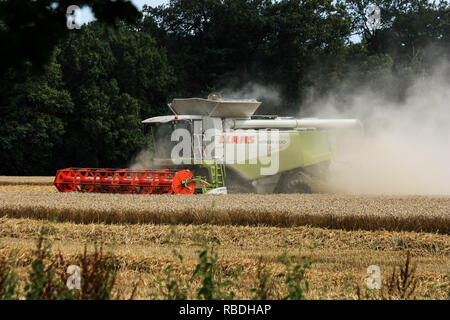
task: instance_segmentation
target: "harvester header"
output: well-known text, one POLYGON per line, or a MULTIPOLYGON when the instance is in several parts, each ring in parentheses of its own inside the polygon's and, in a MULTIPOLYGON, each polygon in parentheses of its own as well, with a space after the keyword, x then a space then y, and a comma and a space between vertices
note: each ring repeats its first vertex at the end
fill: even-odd
POLYGON ((87 193, 115 193, 128 194, 132 193, 141 194, 193 194, 195 191, 196 181, 186 182, 188 180, 194 178, 193 174, 188 170, 144 170, 112 169, 71 168, 58 170, 54 182, 57 189, 61 192, 71 192, 75 191, 87 193))

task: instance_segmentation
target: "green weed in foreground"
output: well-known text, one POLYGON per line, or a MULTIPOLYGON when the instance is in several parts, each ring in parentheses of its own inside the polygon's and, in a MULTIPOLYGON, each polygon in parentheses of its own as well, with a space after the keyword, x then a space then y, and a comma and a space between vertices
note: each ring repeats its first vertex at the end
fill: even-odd
POLYGON ((297 262, 298 256, 289 256, 285 252, 279 259, 281 263, 285 266, 285 272, 278 274, 277 277, 284 279, 285 284, 288 292, 286 296, 281 299, 286 300, 301 300, 305 299, 305 294, 309 289, 309 283, 305 278, 305 274, 306 270, 310 268, 313 262, 307 260, 303 257, 300 258, 302 262, 297 262))
MULTIPOLYGON (((156 283, 159 287, 159 294, 164 297, 168 300, 185 300, 188 298, 188 294, 190 290, 190 286, 189 282, 181 278, 174 275, 174 264, 169 264, 164 270, 165 278, 159 276, 156 283)), ((181 266, 183 262, 183 256, 173 249, 173 253, 179 260, 181 266)), ((156 298, 159 296, 156 294, 152 294, 151 297, 156 298)), ((183 266, 183 273, 187 272, 183 266)))
POLYGON ((83 254, 76 256, 73 264, 80 266, 83 271, 80 275, 81 288, 78 290, 71 290, 67 285, 69 274, 65 273, 69 265, 60 253, 52 256, 50 250, 51 246, 50 242, 45 239, 45 234, 40 234, 37 242, 36 249, 33 253, 34 259, 31 264, 27 280, 23 288, 19 287, 17 275, 13 270, 10 259, 2 258, 0 261, 0 300, 7 300, 23 298, 27 300, 70 300, 74 299, 81 300, 89 299, 102 300, 108 300, 112 298, 111 291, 114 286, 117 272, 117 263, 115 259, 112 255, 104 255, 102 247, 98 248, 96 245, 93 253, 88 254, 86 246, 83 254))
MULTIPOLYGON (((214 245, 210 247, 206 244, 199 253, 199 262, 195 268, 193 279, 197 278, 200 280, 201 286, 197 292, 197 299, 214 300, 221 300, 219 299, 232 300, 235 296, 235 292, 231 290, 225 290, 234 285, 232 281, 228 280, 223 280, 222 273, 218 264, 218 256, 217 249, 214 245)), ((219 240, 215 240, 216 245, 220 245, 219 240)), ((236 278, 238 275, 234 273, 233 278, 236 278)))
MULTIPOLYGON (((113 254, 104 254, 102 248, 95 245, 94 253, 88 253, 86 247, 83 253, 71 258, 71 264, 80 266, 81 272, 80 289, 70 290, 67 286, 68 277, 67 268, 69 264, 60 253, 52 255, 50 251, 51 245, 45 238, 45 234, 39 235, 25 284, 20 283, 11 257, 0 257, 0 300, 22 299, 33 300, 87 299, 98 300, 120 299, 120 297, 112 294, 116 285, 116 277, 119 269, 117 260, 113 254)), ((197 263, 192 271, 188 271, 183 262, 183 257, 178 251, 172 250, 179 264, 170 264, 162 270, 162 275, 149 287, 157 289, 151 298, 174 300, 198 299, 213 300, 225 299, 232 300, 240 290, 239 283, 242 278, 242 270, 228 265, 220 261, 218 251, 220 243, 216 238, 201 242, 198 252, 197 263)), ((300 255, 289 255, 285 252, 278 258, 284 271, 275 273, 264 264, 263 257, 259 258, 256 270, 255 285, 249 292, 240 292, 245 296, 250 296, 255 300, 280 299, 298 300, 305 299, 309 288, 307 273, 313 262, 300 255)), ((414 294, 418 280, 415 274, 416 268, 412 263, 408 252, 404 265, 393 268, 392 275, 386 278, 381 292, 363 291, 357 286, 356 292, 358 299, 416 299, 414 294)), ((134 285, 130 299, 134 297, 139 281, 134 285)), ((443 289, 447 288, 444 284, 443 289)))
POLYGON ((52 258, 50 251, 51 243, 46 242, 43 235, 40 235, 37 244, 37 249, 34 253, 35 259, 32 263, 32 267, 29 276, 28 282, 24 288, 24 293, 27 300, 50 300, 73 299, 73 295, 67 287, 58 276, 58 269, 60 270, 64 265, 64 261, 61 254, 58 255, 52 258))
MULTIPOLYGON (((236 269, 229 274, 225 274, 219 261, 218 248, 220 245, 220 241, 214 238, 208 242, 202 241, 202 249, 198 251, 198 261, 191 275, 185 268, 174 278, 174 273, 175 265, 171 264, 164 269, 165 278, 159 277, 156 283, 158 289, 156 293, 150 296, 154 298, 161 298, 171 300, 181 300, 191 298, 210 300, 219 300, 223 299, 228 300, 234 299, 236 295, 236 290, 240 290, 238 283, 241 276, 241 270, 236 269)), ((284 265, 285 269, 283 273, 273 274, 271 270, 266 268, 260 256, 257 269, 257 283, 255 288, 250 289, 254 300, 265 300, 274 298, 275 281, 281 282, 281 289, 284 288, 287 293, 282 299, 305 299, 304 293, 308 291, 308 283, 305 278, 305 271, 310 268, 312 262, 308 261, 303 257, 289 256, 285 252, 279 259, 280 263, 284 265)), ((180 253, 174 250, 174 254, 182 265, 183 257, 180 253)))
MULTIPOLYGON (((101 247, 88 255, 86 246, 83 254, 76 256, 73 264, 80 266, 81 272, 80 290, 68 289, 67 282, 69 276, 66 272, 69 263, 65 261, 61 253, 54 255, 50 253, 51 243, 45 239, 45 234, 39 236, 27 280, 22 289, 18 285, 17 276, 7 258, 0 260, 0 300, 23 298, 29 300, 52 300, 85 299, 100 300, 119 299, 119 297, 111 295, 115 285, 118 268, 117 260, 110 254, 104 255, 101 247)), ((196 299, 213 300, 225 299, 230 300, 235 298, 237 290, 241 290, 238 284, 241 274, 241 270, 237 269, 231 272, 223 272, 223 266, 219 262, 218 248, 221 243, 215 238, 208 244, 204 244, 198 252, 198 262, 190 276, 183 266, 183 256, 174 249, 173 253, 178 259, 182 268, 183 277, 174 272, 175 267, 172 263, 163 270, 164 277, 159 277, 155 284, 160 289, 151 297, 172 300, 184 300, 191 297, 196 299)), ((297 257, 284 255, 280 257, 280 261, 285 267, 285 272, 275 275, 268 270, 260 263, 257 279, 257 287, 250 290, 254 295, 254 299, 268 299, 273 298, 274 279, 282 279, 288 295, 282 299, 305 299, 304 294, 308 289, 308 284, 305 278, 305 271, 311 264, 307 262, 297 263, 297 257)), ((133 298, 138 284, 136 283, 131 298, 133 298)))
POLYGON ((251 292, 254 293, 253 300, 267 300, 273 297, 273 293, 274 287, 273 277, 271 271, 267 269, 263 261, 262 255, 258 261, 256 279, 257 277, 257 287, 251 289, 251 292))
POLYGON ((9 265, 8 259, 3 256, 0 260, 0 300, 8 300, 17 299, 19 293, 17 289, 18 284, 17 281, 17 275, 12 269, 9 265))

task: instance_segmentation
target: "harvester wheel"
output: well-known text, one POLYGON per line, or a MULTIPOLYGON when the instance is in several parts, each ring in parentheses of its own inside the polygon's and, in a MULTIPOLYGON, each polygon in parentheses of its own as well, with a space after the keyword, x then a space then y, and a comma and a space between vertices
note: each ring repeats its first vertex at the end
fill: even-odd
POLYGON ((228 170, 227 172, 226 181, 227 193, 232 194, 241 194, 256 193, 256 191, 253 185, 247 180, 240 176, 232 170, 228 170))
POLYGON ((251 189, 243 185, 233 183, 227 186, 227 193, 232 194, 244 194, 253 193, 251 189))
POLYGON ((290 183, 290 187, 289 188, 290 192, 284 192, 287 193, 299 193, 308 194, 312 193, 312 191, 309 185, 304 182, 300 181, 296 181, 298 182, 294 182, 290 183))
POLYGON ((275 190, 276 193, 283 193, 287 194, 298 193, 303 193, 307 194, 312 193, 311 187, 309 185, 306 181, 308 180, 308 176, 302 171, 298 170, 299 171, 289 172, 283 173, 279 181, 275 190))

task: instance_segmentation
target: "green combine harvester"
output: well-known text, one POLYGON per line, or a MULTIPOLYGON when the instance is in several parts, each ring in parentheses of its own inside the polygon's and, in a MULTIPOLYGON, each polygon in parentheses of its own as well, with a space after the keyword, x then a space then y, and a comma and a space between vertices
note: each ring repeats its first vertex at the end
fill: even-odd
POLYGON ((79 191, 84 192, 153 194, 234 193, 311 193, 311 182, 317 179, 323 179, 333 156, 329 133, 336 129, 361 129, 361 122, 356 119, 328 119, 280 117, 254 114, 262 103, 255 100, 224 100, 217 94, 211 94, 208 99, 194 98, 173 100, 169 107, 173 115, 153 117, 142 121, 144 133, 148 136, 154 149, 154 156, 151 167, 140 170, 116 169, 69 168, 58 171, 55 180, 56 187, 63 192, 79 191))

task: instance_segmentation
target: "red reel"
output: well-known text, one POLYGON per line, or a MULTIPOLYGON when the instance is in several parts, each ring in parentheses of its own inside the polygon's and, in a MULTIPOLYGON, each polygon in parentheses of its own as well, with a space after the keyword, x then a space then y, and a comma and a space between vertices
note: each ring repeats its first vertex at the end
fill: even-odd
POLYGON ((58 171, 54 181, 54 184, 59 191, 62 192, 70 192, 75 191, 76 187, 76 186, 73 182, 76 176, 76 174, 74 170, 70 168, 66 168, 58 171))
POLYGON ((76 178, 77 184, 77 190, 81 192, 88 192, 88 193, 92 192, 95 186, 94 183, 94 175, 90 169, 88 168, 85 168, 77 170, 75 180, 76 178))
POLYGON ((70 192, 75 191, 89 193, 93 192, 104 193, 115 193, 128 194, 132 193, 141 194, 194 194, 196 185, 195 181, 185 185, 182 182, 193 177, 193 174, 188 170, 183 170, 179 171, 163 169, 164 170, 143 170, 133 171, 126 169, 116 169, 67 168, 58 171, 54 180, 54 184, 60 192, 70 192))
POLYGON ((183 181, 193 178, 193 175, 191 171, 187 170, 183 170, 176 173, 174 179, 173 177, 172 188, 174 193, 177 194, 194 194, 196 185, 196 182, 191 182, 184 186, 183 181))

